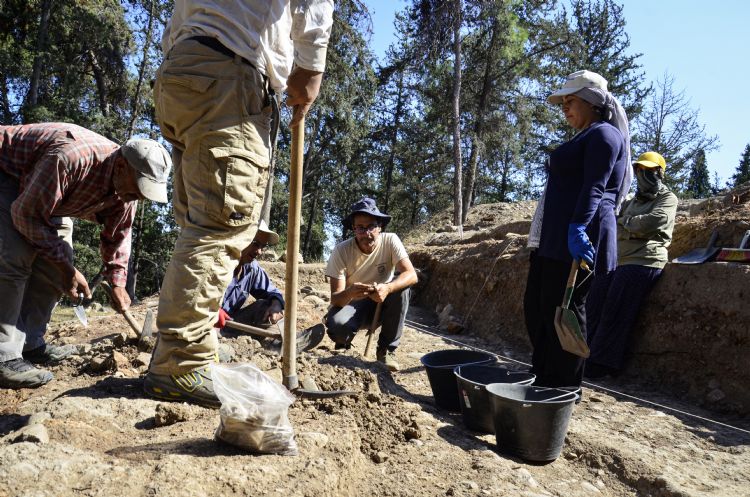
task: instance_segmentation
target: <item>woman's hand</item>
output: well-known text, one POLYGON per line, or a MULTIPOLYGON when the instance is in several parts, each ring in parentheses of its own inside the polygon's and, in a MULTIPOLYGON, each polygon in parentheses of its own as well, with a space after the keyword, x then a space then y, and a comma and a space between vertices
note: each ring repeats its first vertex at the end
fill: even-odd
POLYGON ((570 223, 568 230, 568 248, 572 257, 577 260, 582 260, 593 266, 595 251, 585 231, 586 227, 584 224, 570 223))

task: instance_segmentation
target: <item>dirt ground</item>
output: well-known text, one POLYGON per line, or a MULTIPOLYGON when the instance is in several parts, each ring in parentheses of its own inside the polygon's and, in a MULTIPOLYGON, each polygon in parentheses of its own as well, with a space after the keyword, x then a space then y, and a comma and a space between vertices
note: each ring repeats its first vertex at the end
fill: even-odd
MULTIPOLYGON (((491 313, 499 299, 513 300, 513 289, 523 285, 523 275, 490 282, 486 295, 476 300, 477 292, 466 280, 438 285, 435 267, 455 266, 454 271, 466 271, 472 254, 491 262, 507 246, 507 262, 521 265, 524 227, 534 204, 529 203, 474 210, 475 233, 457 241, 449 230, 428 229, 409 238, 415 254, 429 252, 439 259, 420 284, 397 358, 403 370, 391 374, 371 359, 362 358, 366 337, 358 336, 351 351, 338 352, 327 338, 314 350, 299 355, 299 379, 310 378, 323 390, 350 389, 357 395, 324 400, 297 399, 288 411, 299 449, 298 456, 256 455, 213 440, 219 421, 218 411, 185 404, 154 401, 142 395, 142 376, 147 368, 149 343, 137 343, 123 318, 106 310, 91 316, 88 329, 71 319, 53 323, 47 335, 52 342, 80 344, 80 355, 51 368, 56 380, 36 390, 0 390, 0 496, 472 496, 571 497, 586 496, 729 497, 750 495, 750 420, 735 410, 712 409, 677 391, 659 388, 659 379, 646 383, 636 373, 584 386, 582 400, 574 409, 561 457, 548 464, 530 464, 497 449, 494 436, 475 433, 464 427, 461 415, 436 408, 420 356, 431 351, 458 347, 456 342, 496 353, 509 369, 525 369, 529 351, 519 332, 498 333, 473 325, 458 335, 438 331, 439 319, 435 311, 451 301, 473 324, 491 319, 498 325, 519 327, 515 300, 499 314, 491 313)), ((328 290, 321 265, 302 264, 300 278, 299 325, 318 323, 326 308, 328 290)), ((235 362, 251 362, 279 382, 281 378, 281 359, 249 336, 222 338, 235 362)), ((155 297, 132 308, 137 320, 142 321, 147 309, 154 309, 155 297)), ((284 280, 282 263, 264 263, 275 282, 284 280)), ((430 262, 423 254, 418 261, 430 262)))
MULTIPOLYGON (((84 344, 82 355, 52 368, 56 380, 39 389, 0 392, 0 496, 147 496, 280 495, 303 496, 596 496, 746 496, 750 487, 750 435, 650 407, 596 388, 584 388, 583 399, 573 413, 562 456, 549 465, 530 464, 496 450, 494 436, 474 433, 464 427, 460 414, 447 413, 434 405, 429 384, 419 359, 425 352, 455 347, 450 338, 489 350, 497 345, 469 336, 440 338, 417 330, 435 329, 435 314, 414 306, 398 357, 403 370, 392 374, 362 355, 366 337, 358 337, 352 350, 342 353, 334 352, 330 340, 299 358, 298 375, 313 378, 321 389, 353 389, 358 395, 326 400, 297 400, 288 410, 299 448, 299 456, 253 455, 213 440, 220 416, 216 410, 146 399, 141 392, 141 375, 146 367, 134 340, 124 338, 127 330, 124 320, 116 315, 93 317, 87 330, 71 320, 57 325, 49 334, 58 342, 84 344), (29 419, 44 426, 50 439, 45 444, 27 432, 29 419), (92 372, 95 357, 108 357, 114 352, 122 353, 101 372, 92 372)), ((253 339, 242 337, 221 340, 231 345, 237 361, 250 361, 280 381, 280 359, 253 339)), ((678 400, 631 388, 626 384, 604 385, 677 408, 696 411, 678 400)), ((310 320, 316 308, 303 302, 303 314, 310 320)), ((136 317, 142 320, 146 305, 134 308, 136 317)), ((523 368, 517 363, 507 362, 509 368, 523 368)))

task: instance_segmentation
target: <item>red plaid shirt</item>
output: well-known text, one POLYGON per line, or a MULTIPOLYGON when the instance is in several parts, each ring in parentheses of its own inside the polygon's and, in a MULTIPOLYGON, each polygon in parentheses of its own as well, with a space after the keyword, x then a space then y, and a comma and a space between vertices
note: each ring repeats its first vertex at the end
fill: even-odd
POLYGON ((19 182, 19 195, 10 207, 14 226, 38 251, 41 256, 58 263, 69 260, 65 243, 58 235, 52 217, 72 217, 89 220, 104 225, 100 237, 100 253, 107 268, 110 281, 117 286, 125 286, 131 241, 131 231, 137 202, 124 202, 114 193, 113 178, 115 167, 122 159, 118 145, 93 132, 75 125, 62 123, 46 123, 17 126, 0 126, 0 169, 19 182))

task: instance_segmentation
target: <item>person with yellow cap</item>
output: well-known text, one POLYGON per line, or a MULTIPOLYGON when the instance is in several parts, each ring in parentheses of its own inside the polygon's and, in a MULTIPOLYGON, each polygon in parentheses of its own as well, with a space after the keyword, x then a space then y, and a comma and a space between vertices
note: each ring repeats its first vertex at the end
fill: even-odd
POLYGON ((668 260, 667 249, 671 242, 678 202, 677 198, 663 182, 666 169, 666 161, 660 154, 650 151, 641 155, 633 165, 637 184, 636 195, 625 202, 617 221, 618 267, 612 273, 597 274, 592 286, 587 304, 587 314, 589 321, 589 334, 588 338, 591 354, 586 362, 584 376, 590 379, 598 379, 608 375, 615 375, 621 371, 630 333, 642 304, 655 284, 668 260))

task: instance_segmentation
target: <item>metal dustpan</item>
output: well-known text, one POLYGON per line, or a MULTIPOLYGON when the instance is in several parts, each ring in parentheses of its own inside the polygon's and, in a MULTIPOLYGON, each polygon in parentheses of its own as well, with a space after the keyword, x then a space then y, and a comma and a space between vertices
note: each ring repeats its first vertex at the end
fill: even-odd
POLYGON ((672 263, 685 264, 700 264, 710 259, 719 251, 719 247, 714 247, 718 236, 718 231, 714 229, 707 245, 705 248, 695 249, 687 253, 672 260, 672 263))
POLYGON ((555 317, 555 329, 562 348, 566 351, 581 357, 586 358, 590 356, 590 351, 579 325, 578 320, 574 312, 568 308, 575 288, 575 283, 579 265, 579 261, 574 259, 571 268, 567 282, 562 304, 556 308, 555 317))
POLYGON ((722 248, 716 256, 716 261, 733 262, 750 262, 750 249, 746 248, 747 244, 750 239, 750 230, 745 232, 738 248, 722 248))

